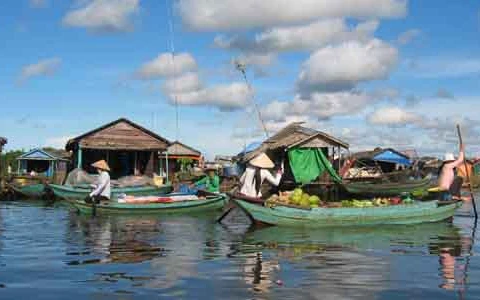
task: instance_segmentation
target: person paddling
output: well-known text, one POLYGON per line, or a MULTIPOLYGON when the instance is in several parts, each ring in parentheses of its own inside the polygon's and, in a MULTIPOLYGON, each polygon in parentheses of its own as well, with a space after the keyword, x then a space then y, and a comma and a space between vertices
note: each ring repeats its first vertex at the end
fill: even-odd
POLYGON ((271 184, 278 187, 283 174, 283 166, 278 170, 275 176, 268 170, 274 168, 274 164, 271 160, 265 153, 262 153, 257 156, 248 162, 247 168, 243 174, 240 179, 241 188, 240 193, 250 197, 258 198, 262 197, 261 188, 262 183, 266 180, 271 184))
POLYGON ((207 176, 206 176, 194 183, 194 186, 199 189, 203 189, 208 192, 217 193, 220 191, 220 179, 219 177, 216 173, 216 169, 214 168, 207 168, 206 170, 207 176))
POLYGON ((445 159, 440 168, 440 175, 438 181, 438 186, 443 193, 442 200, 461 199, 461 188, 464 180, 460 177, 456 176, 456 168, 462 164, 464 160, 464 145, 460 143, 460 150, 459 156, 456 160, 452 153, 448 153, 445 155, 445 159))
POLYGON ((111 197, 111 188, 110 177, 109 173, 110 169, 106 161, 104 160, 100 160, 90 165, 95 168, 99 174, 96 184, 94 189, 85 200, 88 203, 94 202, 99 203, 102 201, 109 201, 111 197))

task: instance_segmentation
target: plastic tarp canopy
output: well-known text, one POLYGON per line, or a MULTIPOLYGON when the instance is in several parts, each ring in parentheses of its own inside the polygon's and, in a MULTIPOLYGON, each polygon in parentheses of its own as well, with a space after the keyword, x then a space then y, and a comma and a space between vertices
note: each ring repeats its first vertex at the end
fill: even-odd
POLYGON ((400 155, 399 154, 389 150, 387 150, 373 157, 374 160, 384 162, 394 163, 402 165, 410 166, 412 163, 407 157, 400 155))
POLYGON ((262 144, 262 142, 252 142, 243 149, 239 154, 239 155, 243 155, 245 154, 253 151, 260 147, 262 144))
POLYGON ((297 183, 305 184, 311 182, 326 171, 335 182, 340 183, 342 180, 320 149, 316 148, 304 149, 296 148, 288 151, 288 155, 291 169, 297 183))

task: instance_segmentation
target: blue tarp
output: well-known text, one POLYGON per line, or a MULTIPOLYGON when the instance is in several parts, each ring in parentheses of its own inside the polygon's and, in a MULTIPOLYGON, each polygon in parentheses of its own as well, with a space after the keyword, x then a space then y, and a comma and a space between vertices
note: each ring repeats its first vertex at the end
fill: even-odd
POLYGON ((389 150, 387 150, 380 153, 373 157, 374 160, 379 161, 394 163, 409 166, 413 163, 405 156, 389 150))
POLYGON ((253 142, 246 146, 240 153, 240 155, 242 155, 253 151, 257 149, 257 148, 261 146, 262 142, 253 142))

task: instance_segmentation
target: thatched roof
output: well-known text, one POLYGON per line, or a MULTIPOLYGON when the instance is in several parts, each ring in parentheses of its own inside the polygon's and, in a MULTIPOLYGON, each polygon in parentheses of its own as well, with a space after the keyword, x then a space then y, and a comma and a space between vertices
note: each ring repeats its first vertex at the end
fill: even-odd
POLYGON ((156 151, 165 151, 170 144, 168 140, 145 128, 125 118, 121 118, 112 122, 83 134, 68 141, 66 146, 66 150, 74 150, 78 147, 89 149, 116 150, 156 151))
POLYGON ((201 156, 201 152, 197 150, 178 141, 174 141, 168 148, 168 155, 171 156, 193 156, 197 157, 201 156))
POLYGON ((310 147, 339 147, 347 149, 349 148, 349 144, 324 132, 302 126, 303 122, 295 122, 290 124, 262 143, 260 147, 253 151, 246 154, 243 160, 249 160, 262 152, 283 148, 292 148, 297 146, 310 147))

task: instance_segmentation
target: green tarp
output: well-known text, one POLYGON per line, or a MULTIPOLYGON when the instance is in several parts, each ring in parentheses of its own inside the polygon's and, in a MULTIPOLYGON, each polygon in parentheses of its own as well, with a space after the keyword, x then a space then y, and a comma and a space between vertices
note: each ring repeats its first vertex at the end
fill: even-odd
POLYGON ((296 149, 288 150, 288 155, 291 169, 297 183, 305 184, 314 180, 326 171, 335 182, 340 183, 342 180, 333 168, 331 164, 319 148, 301 149, 296 149))

